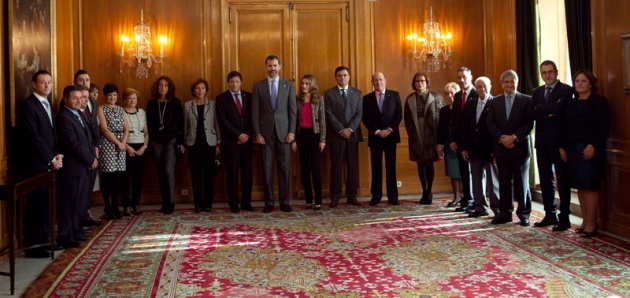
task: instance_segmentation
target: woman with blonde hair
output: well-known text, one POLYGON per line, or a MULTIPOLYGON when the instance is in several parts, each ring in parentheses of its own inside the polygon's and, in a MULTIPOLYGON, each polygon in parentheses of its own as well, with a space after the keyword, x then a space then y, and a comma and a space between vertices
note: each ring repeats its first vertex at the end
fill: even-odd
POLYGON ((461 178, 458 159, 457 152, 452 150, 448 144, 450 139, 452 123, 452 117, 454 94, 460 91, 460 88, 458 84, 454 82, 450 82, 445 85, 444 90, 445 95, 444 100, 445 106, 441 108, 439 113, 438 136, 438 151, 439 155, 444 156, 445 173, 447 177, 450 177, 453 194, 453 200, 447 204, 447 207, 454 207, 461 201, 460 192, 460 188, 461 178))

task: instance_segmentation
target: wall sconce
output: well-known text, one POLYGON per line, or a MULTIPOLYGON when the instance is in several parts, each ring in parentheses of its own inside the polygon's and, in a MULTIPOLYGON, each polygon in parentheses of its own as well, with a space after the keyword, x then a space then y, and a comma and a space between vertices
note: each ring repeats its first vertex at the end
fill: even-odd
MULTIPOLYGON (((148 70, 152 67, 153 63, 160 64, 160 69, 163 70, 164 46, 167 42, 166 36, 159 36, 158 41, 160 45, 160 51, 157 59, 152 53, 151 42, 151 30, 149 26, 144 23, 143 10, 141 10, 141 17, 140 22, 134 28, 134 40, 130 40, 124 33, 121 37, 121 52, 117 54, 120 56, 120 72, 122 75, 125 64, 130 68, 136 63, 135 74, 136 78, 148 78, 148 70)), ((157 68, 155 72, 157 75, 157 68)))
POLYGON ((452 53, 450 45, 452 37, 450 32, 443 34, 440 32, 439 23, 433 21, 432 14, 432 6, 430 9, 429 16, 423 26, 423 36, 419 36, 415 31, 412 35, 407 36, 407 40, 413 40, 412 58, 414 70, 416 69, 419 61, 422 65, 422 70, 429 73, 438 71, 445 66, 445 65, 452 53))

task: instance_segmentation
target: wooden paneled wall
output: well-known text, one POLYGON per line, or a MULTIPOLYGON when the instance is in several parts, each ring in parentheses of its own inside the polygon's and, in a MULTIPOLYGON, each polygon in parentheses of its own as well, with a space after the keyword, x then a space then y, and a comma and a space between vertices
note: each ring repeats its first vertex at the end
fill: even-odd
POLYGON ((630 238, 630 200, 628 196, 630 192, 630 126, 626 121, 630 112, 630 94, 624 92, 624 72, 630 72, 624 65, 624 51, 620 34, 630 32, 630 21, 627 17, 625 12, 630 11, 630 2, 621 0, 591 0, 592 16, 593 71, 598 80, 597 85, 600 93, 607 97, 611 110, 611 130, 609 142, 607 175, 605 179, 600 206, 600 223, 606 231, 630 238))

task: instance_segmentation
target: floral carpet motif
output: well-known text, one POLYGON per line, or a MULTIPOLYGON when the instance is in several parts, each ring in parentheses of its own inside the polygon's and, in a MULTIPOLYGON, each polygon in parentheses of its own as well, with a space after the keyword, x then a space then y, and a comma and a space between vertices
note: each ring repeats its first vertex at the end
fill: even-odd
POLYGON ((472 219, 444 207, 445 199, 434 199, 434 205, 422 206, 408 200, 399 206, 380 205, 375 207, 342 206, 321 211, 297 210, 291 213, 275 212, 264 214, 259 211, 233 214, 226 210, 214 210, 210 213, 194 213, 185 209, 169 215, 151 212, 110 222, 71 262, 46 293, 46 297, 603 297, 630 297, 630 252, 596 238, 582 238, 573 232, 555 233, 546 228, 522 227, 517 224, 490 225, 489 217, 472 219))

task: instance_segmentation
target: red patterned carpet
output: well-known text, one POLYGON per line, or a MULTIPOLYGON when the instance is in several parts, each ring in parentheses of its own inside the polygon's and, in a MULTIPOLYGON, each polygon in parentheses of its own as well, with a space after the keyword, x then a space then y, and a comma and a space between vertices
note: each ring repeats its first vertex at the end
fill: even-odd
POLYGON ((517 224, 489 225, 489 218, 468 219, 463 213, 455 213, 444 207, 447 199, 436 199, 432 206, 421 206, 408 200, 399 206, 356 207, 343 205, 338 208, 319 211, 297 210, 293 213, 275 212, 268 214, 246 212, 232 215, 227 209, 197 214, 189 210, 177 211, 172 216, 149 211, 143 215, 110 222, 86 247, 67 251, 26 291, 25 296, 66 297, 617 297, 630 297, 630 252, 597 238, 582 238, 573 232, 554 233, 549 229, 522 227, 517 224))

